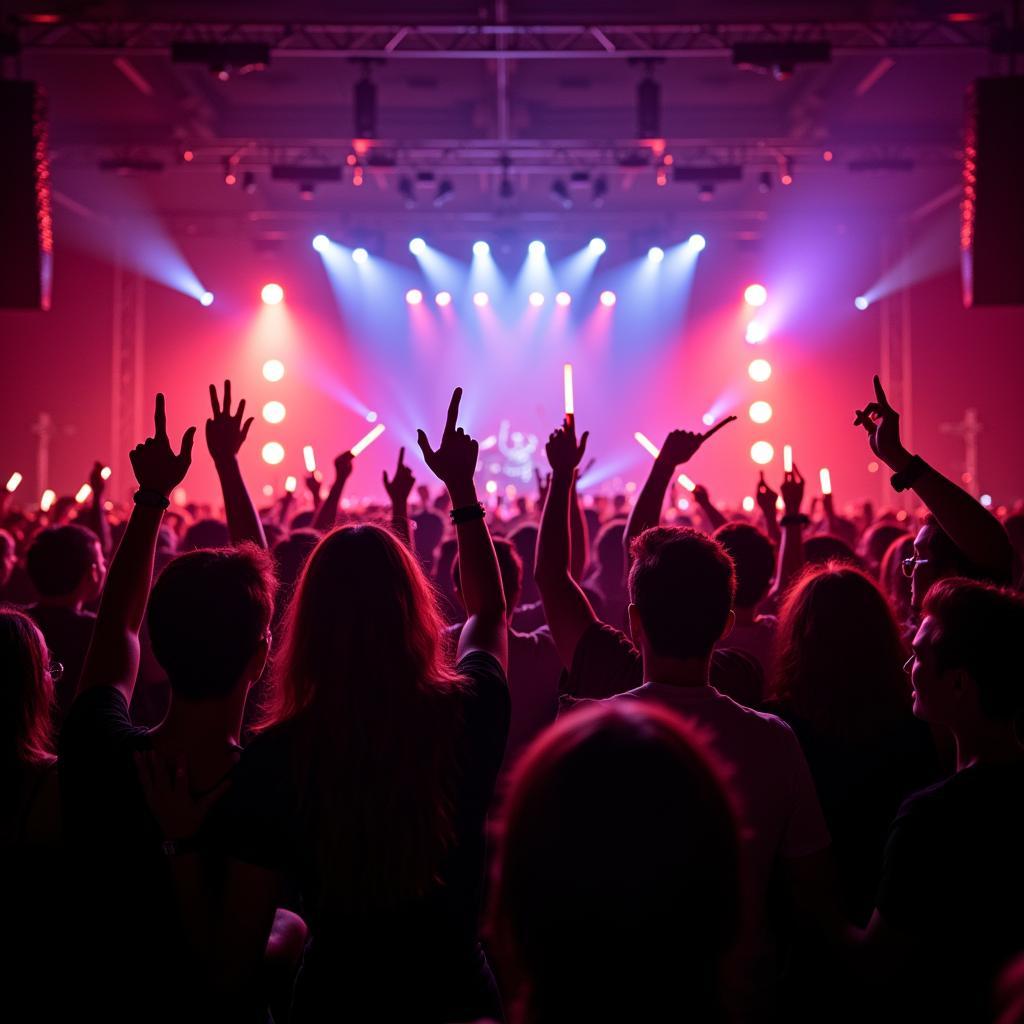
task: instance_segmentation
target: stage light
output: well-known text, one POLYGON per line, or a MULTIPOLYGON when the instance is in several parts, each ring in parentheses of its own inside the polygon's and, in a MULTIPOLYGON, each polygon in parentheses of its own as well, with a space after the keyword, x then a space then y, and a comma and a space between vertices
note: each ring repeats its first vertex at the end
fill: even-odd
POLYGON ((653 246, 647 251, 647 259, 651 262, 657 264, 661 262, 664 258, 664 251, 661 247, 653 246))
POLYGON ((277 382, 281 380, 286 372, 283 363, 276 359, 269 359, 263 365, 262 370, 263 378, 269 382, 277 382))
POLYGON ((829 468, 820 468, 819 477, 821 489, 823 495, 832 495, 832 486, 829 468))
POLYGON ((357 247, 352 252, 352 260, 357 264, 365 264, 368 260, 369 256, 367 250, 362 247, 357 247))
POLYGON ((763 285, 755 283, 747 286, 744 292, 744 300, 746 304, 755 307, 763 306, 767 300, 767 290, 763 285))
POLYGON ((472 249, 475 256, 480 257, 486 257, 490 252, 490 247, 488 242, 481 240, 474 242, 472 249))
POLYGON ((316 234, 312 241, 312 246, 314 250, 320 253, 326 252, 330 247, 330 239, 325 234, 316 234))
POLYGON ((267 402, 263 407, 262 412, 263 417, 268 423, 275 424, 282 422, 286 415, 286 408, 282 402, 275 400, 267 402))
POLYGON ((378 415, 376 411, 368 410, 365 416, 366 421, 371 423, 375 423, 378 419, 378 415))
POLYGON ((410 305, 418 305, 422 303, 423 297, 422 291, 416 288, 412 288, 407 291, 405 295, 405 301, 410 305))
POLYGON ((873 460, 868 463, 867 470, 871 473, 877 473, 880 468, 879 462, 873 460))
POLYGON ((793 473, 793 453, 792 446, 787 444, 783 449, 783 468, 785 473, 793 473))
POLYGON ((427 246, 424 240, 419 237, 414 237, 409 243, 409 251, 415 256, 421 256, 426 252, 427 246))
POLYGON ((448 306, 451 304, 452 298, 451 294, 446 291, 440 291, 435 296, 435 302, 437 306, 443 308, 448 306))
POLYGON ((661 451, 643 432, 637 431, 633 434, 635 439, 653 458, 657 458, 661 451))
POLYGON ((695 482, 685 474, 680 474, 677 478, 677 483, 689 491, 694 492, 696 488, 695 482))
POLYGON ((767 194, 771 192, 773 185, 773 178, 771 172, 767 171, 761 171, 758 177, 758 189, 761 194, 767 194))
POLYGON ((863 311, 869 307, 871 301, 865 296, 857 296, 854 300, 854 305, 858 310, 863 311))
POLYGON ((483 308, 487 306, 489 302, 489 297, 487 293, 483 291, 478 291, 473 296, 473 303, 479 308, 483 308))
POLYGON ((209 307, 214 302, 214 294, 210 291, 206 290, 201 295, 199 299, 200 304, 205 307, 209 307))
POLYGON ((767 327, 759 321, 753 320, 747 326, 745 334, 746 341, 751 344, 759 344, 765 341, 768 335, 767 327))
POLYGON ((572 300, 570 294, 565 291, 559 291, 555 297, 555 301, 559 306, 566 307, 570 305, 572 300))
POLYGON ((23 475, 19 472, 13 472, 6 484, 6 489, 8 493, 13 493, 23 480, 23 475))
POLYGON ((529 243, 528 249, 530 256, 536 257, 540 257, 544 255, 546 251, 546 247, 543 241, 535 240, 529 243))
POLYGON ((498 487, 498 483, 494 480, 488 480, 485 485, 485 489, 487 493, 492 495, 497 493, 498 487))
POLYGON ((273 486, 269 484, 265 484, 262 489, 262 492, 265 497, 271 497, 274 492, 273 486))
POLYGON ((266 283, 261 290, 261 298, 263 303, 267 305, 276 305, 282 302, 284 298, 284 290, 278 283, 266 283))
POLYGON ((750 512, 754 511, 755 505, 755 499, 751 496, 745 496, 742 500, 742 507, 745 512, 750 512))
POLYGON ((714 424, 715 420, 715 416, 714 412, 708 411, 702 415, 702 421, 705 426, 710 426, 714 424))
POLYGON ((282 445, 274 440, 263 444, 261 454, 264 462, 270 465, 279 465, 284 459, 285 455, 285 451, 282 445))
POLYGON ((297 478, 293 475, 288 475, 285 480, 285 491, 289 494, 294 494, 297 486, 297 478))
POLYGON ((757 441, 752 446, 750 450, 750 456, 755 463, 761 465, 766 465, 774 459, 774 448, 768 441, 757 441))
POLYGON ((706 247, 706 240, 704 236, 700 234, 692 234, 688 240, 688 247, 693 251, 698 252, 703 251, 706 247))
POLYGON ((600 303, 606 307, 610 307, 614 306, 617 300, 615 292, 610 290, 601 291, 600 298, 600 303))
POLYGON ((538 308, 544 304, 545 298, 542 293, 535 291, 530 293, 528 300, 531 306, 538 308))
POLYGON ((316 471, 316 464, 314 450, 310 444, 303 447, 303 455, 305 468, 307 472, 311 474, 316 471))
POLYGON ((605 240, 599 237, 595 237, 590 240, 588 247, 590 253, 596 256, 600 256, 606 251, 607 247, 605 240))
POLYGON ((771 365, 766 359, 755 359, 748 365, 748 374, 753 381, 760 383, 766 382, 771 377, 772 371, 771 365))
POLYGON ((785 512, 785 502, 781 495, 776 498, 775 506, 777 511, 781 512, 785 512))
POLYGON ((442 180, 439 184, 432 204, 436 208, 441 208, 454 198, 455 192, 452 182, 448 180, 442 180))
POLYGON ((980 502, 982 506, 986 508, 990 508, 993 502, 992 496, 988 493, 980 495, 980 502))
POLYGON ((56 494, 54 490, 50 489, 46 489, 41 496, 40 503, 40 510, 47 513, 56 499, 56 494))
POLYGON ((771 420, 773 413, 773 407, 766 401, 760 400, 752 403, 749 408, 749 414, 750 418, 754 423, 761 424, 765 424, 771 420))
POLYGON ((100 473, 101 479, 105 481, 110 479, 112 472, 111 467, 107 466, 103 466, 100 473))

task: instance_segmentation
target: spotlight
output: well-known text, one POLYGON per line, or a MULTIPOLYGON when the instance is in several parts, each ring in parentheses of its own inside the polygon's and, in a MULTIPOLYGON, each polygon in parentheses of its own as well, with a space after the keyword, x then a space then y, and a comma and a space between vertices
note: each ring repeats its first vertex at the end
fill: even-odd
POLYGON ((773 413, 773 407, 766 401, 760 400, 752 403, 749 408, 749 415, 752 422, 759 424, 765 424, 771 420, 773 413))
POLYGON ((664 252, 662 248, 657 246, 652 246, 647 253, 647 258, 651 263, 658 264, 664 259, 664 252))
POLYGON ((487 241, 480 240, 475 242, 474 243, 472 248, 475 256, 480 257, 486 257, 490 252, 490 247, 487 241))
POLYGON ((753 381, 760 383, 766 382, 771 377, 772 371, 770 363, 764 359, 755 359, 748 365, 748 374, 753 381))
POLYGON ((616 294, 610 290, 606 290, 601 292, 599 300, 604 307, 610 307, 614 306, 617 300, 616 294))
POLYGON ((492 479, 487 481, 485 485, 485 489, 487 493, 492 495, 497 493, 498 485, 496 481, 492 479))
POLYGON ((588 247, 590 253, 596 256, 600 256, 606 251, 607 247, 605 240, 599 237, 595 237, 590 240, 588 247))
POLYGON ((774 448, 769 442, 763 441, 757 441, 752 446, 750 450, 751 459, 757 464, 762 465, 767 465, 774 459, 774 448))
POLYGON ((261 290, 261 298, 263 303, 267 305, 276 305, 281 303, 284 298, 284 290, 278 283, 266 283, 261 290))
POLYGON ((210 291, 206 290, 201 295, 199 299, 201 306, 208 307, 214 302, 214 294, 210 291))
POLYGON ((696 252, 703 251, 706 247, 706 240, 703 235, 694 233, 690 236, 687 243, 690 249, 696 252))
POLYGON ((756 504, 753 496, 745 496, 742 500, 742 507, 745 512, 753 512, 756 504))
POLYGON ((267 402, 263 407, 262 412, 263 417, 268 423, 275 424, 281 423, 284 419, 286 415, 286 408, 282 402, 275 400, 267 402))
POLYGON ((762 284, 751 284, 744 290, 744 301, 749 305, 755 307, 759 307, 764 305, 767 299, 767 290, 762 284))
POLYGON ((223 163, 224 171, 224 183, 228 186, 233 186, 237 184, 238 179, 234 169, 234 161, 229 157, 224 159, 223 163))
POLYGON ((275 441, 265 443, 261 452, 264 462, 270 465, 278 465, 284 460, 285 454, 283 446, 279 443, 275 441))
POLYGON ((262 370, 263 378, 269 382, 277 382, 281 380, 286 372, 283 363, 276 359, 269 359, 263 365, 262 370))
POLYGON ((405 208, 409 210, 414 209, 417 203, 414 189, 412 181, 407 177, 402 177, 398 184, 398 192, 403 199, 405 208))
POLYGON ((530 293, 528 300, 531 306, 538 308, 544 304, 545 296, 539 292, 535 291, 530 293))
POLYGON ((483 291, 478 291, 473 296, 473 303, 479 308, 485 308, 489 303, 489 297, 487 293, 483 291))
POLYGON ((250 171, 245 171, 242 177, 242 187, 244 192, 249 195, 254 195, 257 190, 257 186, 256 177, 254 173, 250 171))
POLYGON ((369 257, 366 249, 362 247, 357 247, 352 252, 352 260, 357 264, 363 265, 367 262, 369 257))
POLYGON ((556 304, 563 307, 567 307, 572 303, 571 295, 565 291, 559 291, 555 297, 556 304))
POLYGON ((986 493, 981 495, 979 500, 983 507, 990 508, 993 502, 992 496, 986 493))
POLYGON ((439 184, 433 202, 434 208, 441 208, 454 198, 455 192, 452 182, 448 180, 442 180, 439 184))
POLYGON ((713 201, 715 197, 715 184, 708 182, 698 185, 698 200, 705 203, 713 201))
POLYGON ((315 251, 322 253, 326 252, 330 247, 330 239, 325 234, 317 234, 312 241, 312 245, 315 251))
POLYGON ((422 291, 416 288, 412 288, 407 291, 405 295, 405 300, 408 304, 413 306, 421 304, 423 299, 423 295, 422 291))
POLYGON ((761 171, 758 177, 758 189, 761 194, 767 194, 771 192, 773 185, 773 179, 772 174, 768 171, 761 171))
POLYGON ((636 139, 655 139, 661 136, 661 120, 660 85, 650 75, 653 62, 648 62, 648 75, 637 84, 636 99, 636 139))
POLYGON ((409 251, 415 256, 421 256, 426 252, 427 246, 424 240, 419 237, 415 237, 409 243, 409 251))
POLYGON ((528 250, 530 255, 536 257, 540 257, 544 255, 546 251, 546 246, 542 241, 534 240, 529 243, 528 250))
POLYGON ((780 173, 780 183, 785 186, 791 186, 794 180, 793 173, 793 166, 792 159, 787 156, 782 161, 780 173))
POLYGON ((372 139, 376 137, 377 131, 377 92, 376 85, 369 79, 370 69, 370 61, 365 61, 364 66, 363 77, 353 84, 353 134, 355 139, 372 139))
POLYGON ((767 327, 762 323, 754 319, 747 325, 745 337, 747 342, 751 344, 759 344, 765 341, 768 335, 767 327))
POLYGON ((857 296, 854 300, 854 304, 857 310, 864 311, 870 306, 870 300, 865 296, 857 296))
POLYGON ((571 209, 573 205, 573 201, 569 193, 566 183, 563 180, 559 179, 553 182, 551 186, 550 193, 552 200, 563 209, 567 210, 571 209))
POLYGON ((442 308, 447 307, 451 304, 452 298, 451 294, 446 291, 440 291, 435 296, 435 302, 437 306, 442 308))
POLYGON ((710 426, 714 424, 715 420, 715 413, 709 411, 702 415, 702 421, 705 426, 710 426))
POLYGON ((606 179, 602 177, 594 180, 592 188, 591 202, 593 206, 599 208, 603 206, 608 192, 608 184, 606 179))
POLYGON ((367 422, 374 423, 378 420, 378 415, 376 411, 371 410, 366 413, 365 418, 367 422))

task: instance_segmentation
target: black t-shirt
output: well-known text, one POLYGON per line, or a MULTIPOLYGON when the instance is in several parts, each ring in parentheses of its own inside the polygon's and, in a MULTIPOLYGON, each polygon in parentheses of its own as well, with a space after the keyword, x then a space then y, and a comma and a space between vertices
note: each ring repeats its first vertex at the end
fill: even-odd
POLYGON ((45 639, 52 658, 63 664, 65 671, 55 687, 55 698, 58 720, 65 717, 74 699, 84 662, 92 636, 96 618, 95 614, 85 611, 80 612, 70 608, 36 604, 25 609, 37 624, 45 639))
POLYGON ((1024 949, 1024 762, 1010 765, 974 765, 906 800, 893 824, 886 849, 877 909, 888 926, 914 939, 920 956, 901 973, 905 997, 920 1020, 989 1021, 993 978, 1011 957, 1024 949))
POLYGON ((293 753, 301 735, 293 719, 266 731, 246 747, 230 790, 216 810, 214 828, 225 853, 239 860, 276 871, 296 887, 312 934, 296 992, 295 1019, 458 1021, 501 1013, 492 977, 477 940, 485 861, 485 822, 504 751, 510 716, 510 700, 505 674, 493 656, 475 651, 461 660, 457 671, 469 681, 461 699, 461 726, 456 750, 457 786, 453 803, 455 842, 442 868, 440 884, 422 901, 342 920, 321 898, 321 883, 301 807, 317 806, 316 792, 296 792, 293 753))

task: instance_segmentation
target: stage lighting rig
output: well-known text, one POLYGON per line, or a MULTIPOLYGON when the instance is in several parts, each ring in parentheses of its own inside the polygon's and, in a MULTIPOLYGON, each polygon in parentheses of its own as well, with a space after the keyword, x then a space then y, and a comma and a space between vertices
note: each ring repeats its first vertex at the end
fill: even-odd
POLYGON ((375 139, 377 135, 377 88, 370 76, 374 61, 367 59, 358 61, 364 71, 353 87, 353 134, 355 139, 375 139))
POLYGON ((455 194, 454 186, 450 180, 445 179, 439 183, 433 201, 434 208, 440 208, 446 205, 454 198, 455 194))
POLYGON ((573 200, 569 193, 568 188, 564 180, 557 179, 551 183, 550 194, 553 201, 564 210, 570 210, 573 206, 573 200))
POLYGON ((797 65, 811 63, 830 63, 832 58, 831 43, 824 41, 737 42, 732 48, 733 62, 738 68, 771 73, 776 80, 783 81, 793 76, 797 65))
POLYGON ((637 85, 636 92, 636 139, 655 139, 661 137, 661 89, 659 84, 653 77, 654 60, 645 60, 646 75, 637 85))
POLYGON ((267 44, 243 42, 176 42, 171 44, 171 59, 173 63, 205 65, 220 81, 227 81, 233 73, 242 74, 266 69, 270 62, 270 48, 267 44))

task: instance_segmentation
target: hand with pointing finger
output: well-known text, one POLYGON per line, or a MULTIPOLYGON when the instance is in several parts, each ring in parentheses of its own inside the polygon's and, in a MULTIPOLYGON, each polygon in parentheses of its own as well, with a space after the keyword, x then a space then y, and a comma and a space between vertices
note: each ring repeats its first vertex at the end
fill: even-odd
POLYGON ((876 456, 897 473, 905 468, 911 457, 903 445, 900 437, 899 414, 892 408, 882 387, 879 377, 875 374, 873 381, 876 401, 867 404, 863 410, 857 410, 855 425, 863 426, 868 435, 870 447, 876 456))
POLYGON ((400 448, 394 476, 390 479, 385 469, 382 474, 384 487, 393 506, 405 506, 415 484, 415 478, 411 470, 404 462, 405 447, 400 448))
POLYGON ((140 444, 130 452, 130 461, 141 490, 155 492, 167 497, 184 478, 190 466, 196 427, 189 427, 183 435, 179 453, 175 454, 170 446, 166 428, 165 400, 162 393, 156 396, 154 419, 155 425, 154 436, 140 444))
MULTIPOLYGON (((446 486, 451 494, 454 489, 471 489, 478 456, 479 444, 460 427, 456 426, 463 389, 456 387, 449 404, 445 426, 437 450, 432 448, 423 429, 417 431, 418 444, 429 468, 446 486)), ((458 501, 453 493, 453 501, 458 501)))

